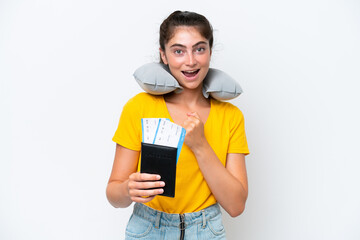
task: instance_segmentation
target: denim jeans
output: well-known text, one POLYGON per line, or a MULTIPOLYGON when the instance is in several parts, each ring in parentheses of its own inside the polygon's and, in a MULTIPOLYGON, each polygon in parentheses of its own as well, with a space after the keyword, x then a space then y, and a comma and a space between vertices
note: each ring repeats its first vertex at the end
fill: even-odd
POLYGON ((143 240, 153 240, 164 239, 168 240, 179 239, 182 234, 185 240, 218 239, 226 239, 225 232, 222 221, 220 208, 218 204, 213 205, 198 212, 179 214, 170 214, 155 210, 143 204, 135 203, 133 213, 130 218, 126 230, 126 240, 142 239, 143 240), (181 217, 183 220, 183 224, 181 224, 181 217), (181 230, 182 227, 183 233, 181 230))

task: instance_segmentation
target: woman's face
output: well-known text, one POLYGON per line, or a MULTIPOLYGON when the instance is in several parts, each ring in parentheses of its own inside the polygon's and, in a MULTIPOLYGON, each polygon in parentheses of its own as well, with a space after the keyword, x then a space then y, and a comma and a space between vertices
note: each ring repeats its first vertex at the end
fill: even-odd
POLYGON ((175 28, 174 35, 165 45, 165 51, 160 49, 161 58, 166 65, 167 63, 172 74, 177 80, 182 87, 189 89, 195 89, 199 87, 207 74, 209 68, 211 55, 211 51, 208 40, 201 35, 195 27, 180 26, 175 28))

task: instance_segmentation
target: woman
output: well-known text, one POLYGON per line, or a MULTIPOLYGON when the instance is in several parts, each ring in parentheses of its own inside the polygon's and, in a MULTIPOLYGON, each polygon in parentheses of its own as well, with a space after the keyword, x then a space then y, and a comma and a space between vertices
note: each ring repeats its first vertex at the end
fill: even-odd
POLYGON ((126 231, 126 239, 132 239, 182 239, 225 239, 225 232, 221 220, 221 214, 218 203, 231 217, 236 217, 243 212, 248 193, 245 160, 245 155, 249 153, 245 136, 243 116, 239 109, 231 104, 204 97, 202 93, 202 83, 209 69, 212 50, 213 38, 212 27, 205 17, 196 13, 175 11, 160 25, 160 57, 162 62, 168 65, 171 73, 183 88, 182 92, 169 94, 161 96, 154 96, 143 92, 133 98, 125 105, 113 140, 117 143, 114 164, 107 188, 107 196, 110 203, 115 207, 127 207, 135 201, 134 211, 129 221, 126 231), (161 180, 161 175, 138 173, 138 168, 141 145, 141 118, 167 118, 186 129, 185 143, 177 163, 175 199, 157 195, 162 193, 164 184, 161 180))

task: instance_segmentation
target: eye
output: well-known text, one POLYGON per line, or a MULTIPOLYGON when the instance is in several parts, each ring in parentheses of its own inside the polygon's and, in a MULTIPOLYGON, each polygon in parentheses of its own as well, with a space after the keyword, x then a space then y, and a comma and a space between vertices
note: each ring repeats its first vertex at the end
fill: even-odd
POLYGON ((173 52, 178 55, 179 55, 183 53, 183 51, 179 49, 178 49, 173 52))
POLYGON ((205 48, 203 47, 199 47, 196 49, 197 50, 195 51, 200 53, 205 51, 205 48))

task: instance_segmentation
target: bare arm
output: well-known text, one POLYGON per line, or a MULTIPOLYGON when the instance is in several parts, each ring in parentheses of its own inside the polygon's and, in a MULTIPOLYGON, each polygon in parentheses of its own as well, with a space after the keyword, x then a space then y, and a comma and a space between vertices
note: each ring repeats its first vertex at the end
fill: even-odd
POLYGON ((245 203, 248 195, 247 178, 245 164, 245 158, 243 154, 228 154, 226 167, 224 167, 213 151, 210 146, 199 149, 195 154, 200 168, 206 181, 215 197, 222 207, 228 212, 230 216, 235 217, 241 214, 245 208, 245 203))
POLYGON ((128 207, 133 201, 145 203, 150 201, 158 194, 160 194, 164 191, 160 187, 164 186, 164 182, 158 181, 161 177, 159 175, 151 174, 147 174, 136 172, 140 152, 128 149, 117 144, 113 166, 110 178, 107 186, 106 193, 109 202, 115 207, 128 207), (150 188, 157 188, 155 189, 148 189, 150 188))
POLYGON ((203 124, 196 113, 188 114, 188 120, 184 121, 184 126, 187 132, 186 135, 185 142, 191 149, 195 155, 201 171, 206 181, 219 204, 228 212, 230 216, 235 217, 241 214, 244 210, 248 192, 247 176, 245 162, 245 156, 242 154, 228 154, 226 166, 224 167, 208 143, 204 135, 203 128, 204 130, 203 124))

